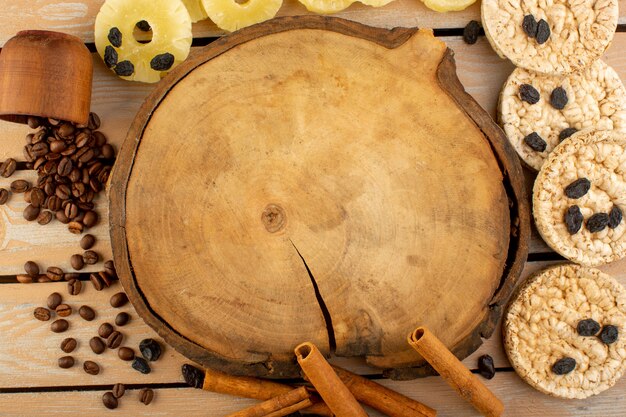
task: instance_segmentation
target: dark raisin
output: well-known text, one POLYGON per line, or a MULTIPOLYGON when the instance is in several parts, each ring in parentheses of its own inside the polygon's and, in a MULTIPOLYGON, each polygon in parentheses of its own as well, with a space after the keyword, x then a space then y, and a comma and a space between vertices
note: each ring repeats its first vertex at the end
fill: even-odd
POLYGON ((586 178, 579 178, 573 182, 568 185, 565 189, 565 194, 568 198, 577 199, 583 197, 589 190, 591 186, 590 181, 586 178))
POLYGON ((536 151, 541 152, 545 151, 547 145, 544 139, 535 132, 534 132, 524 137, 524 142, 532 149, 536 151))
POLYGON ((525 15, 522 22, 522 27, 524 31, 529 37, 534 38, 536 37, 537 33, 537 23, 533 15, 525 15))
POLYGON ((550 102, 552 106, 556 109, 561 110, 565 107, 568 102, 567 92, 561 87, 556 87, 552 92, 550 98, 550 102))
POLYGON ((134 72, 134 65, 129 61, 120 61, 115 68, 115 73, 120 76, 129 76, 133 74, 134 72))
POLYGON ((559 137, 559 141, 562 141, 569 137, 578 131, 577 129, 572 127, 568 127, 560 132, 559 137))
POLYGON ((612 325, 605 325, 602 329, 599 336, 603 343, 608 344, 606 345, 611 344, 617 341, 618 337, 618 329, 616 326, 612 325))
POLYGON ((586 223, 587 229, 592 233, 600 232, 606 228, 609 222, 609 215, 605 213, 596 213, 589 218, 586 223))
POLYGON ((122 34, 118 28, 116 27, 112 27, 114 28, 111 28, 108 35, 108 39, 111 44, 112 45, 117 48, 121 47, 122 43, 122 34))
POLYGON ((165 54, 160 54, 156 56, 151 60, 150 65, 153 70, 160 71, 165 71, 169 70, 172 66, 175 60, 174 56, 170 53, 163 53, 165 54))
POLYGON ((521 84, 519 90, 521 100, 528 102, 530 104, 536 104, 540 99, 540 94, 532 85, 526 84, 521 84))
POLYGON ((478 365, 479 371, 482 376, 487 379, 492 379, 495 375, 495 368, 494 364, 493 359, 490 355, 481 355, 478 360, 478 365))
POLYGON ((146 32, 151 30, 151 26, 150 25, 146 20, 142 20, 137 23, 136 26, 138 28, 142 31, 146 32))
POLYGON ((205 375, 203 371, 193 366, 185 363, 182 367, 182 374, 185 381, 188 385, 194 388, 202 388, 204 381, 205 375))
POLYGON ((149 374, 151 371, 150 367, 148 363, 145 359, 137 357, 136 357, 131 364, 132 368, 142 373, 143 374, 149 374))
POLYGON ((601 327, 599 323, 592 319, 586 319, 578 322, 577 327, 577 331, 579 335, 584 336, 594 336, 600 331, 601 327))
POLYGON ((568 357, 566 357, 559 360, 553 364, 552 368, 552 372, 558 375, 564 375, 569 373, 575 369, 576 363, 575 359, 568 357))
POLYGON ((573 205, 568 208, 565 214, 564 218, 565 222, 568 232, 572 235, 577 233, 581 228, 583 221, 583 216, 580 209, 577 205, 573 205))
POLYGON ((139 348, 144 358, 149 361, 154 361, 158 360, 161 355, 161 346, 156 340, 152 339, 145 339, 140 342, 139 348))
POLYGON ((609 220, 608 227, 612 229, 614 229, 621 223, 623 215, 621 210, 618 206, 614 206, 609 213, 609 220))
POLYGON ((117 52, 112 46, 108 45, 105 49, 104 57, 104 61, 108 68, 112 68, 113 67, 117 64, 118 60, 118 56, 117 52))
POLYGON ((537 26, 537 30, 536 39, 538 44, 542 44, 546 42, 549 38, 551 34, 549 24, 544 20, 542 19, 538 21, 537 26))
POLYGON ((463 34, 463 38, 465 43, 470 44, 476 44, 480 31, 480 25, 476 20, 471 20, 464 29, 463 34))

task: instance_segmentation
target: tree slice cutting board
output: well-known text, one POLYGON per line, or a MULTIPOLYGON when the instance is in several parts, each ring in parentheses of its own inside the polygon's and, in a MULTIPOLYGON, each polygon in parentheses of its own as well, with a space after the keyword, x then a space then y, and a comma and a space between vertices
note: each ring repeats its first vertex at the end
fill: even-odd
POLYGON ((426 325, 461 358, 467 356, 492 332, 528 252, 529 215, 519 162, 500 129, 463 89, 456 76, 452 52, 428 30, 404 29, 384 30, 323 16, 279 18, 238 32, 214 42, 163 80, 139 111, 119 155, 112 180, 110 213, 114 256, 121 280, 139 314, 172 346, 200 364, 237 374, 280 378, 300 375, 292 349, 302 341, 311 341, 327 354, 362 357, 397 379, 423 374, 423 361, 405 340, 417 325, 426 325))

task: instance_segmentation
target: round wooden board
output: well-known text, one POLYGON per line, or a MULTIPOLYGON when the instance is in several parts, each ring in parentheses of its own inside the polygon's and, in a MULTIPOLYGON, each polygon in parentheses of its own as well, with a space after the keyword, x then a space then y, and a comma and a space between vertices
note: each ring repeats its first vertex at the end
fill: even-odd
POLYGON ((492 332, 528 253, 529 215, 519 161, 498 127, 464 90, 457 79, 451 51, 429 31, 413 29, 377 29, 338 19, 309 16, 276 19, 238 32, 214 42, 163 80, 138 113, 118 158, 112 179, 110 212, 114 257, 121 280, 139 314, 180 352, 203 365, 238 374, 279 378, 299 375, 292 348, 304 341, 312 341, 326 354, 363 357, 397 379, 424 374, 423 361, 406 343, 406 336, 418 325, 426 325, 461 358, 473 352, 492 332))

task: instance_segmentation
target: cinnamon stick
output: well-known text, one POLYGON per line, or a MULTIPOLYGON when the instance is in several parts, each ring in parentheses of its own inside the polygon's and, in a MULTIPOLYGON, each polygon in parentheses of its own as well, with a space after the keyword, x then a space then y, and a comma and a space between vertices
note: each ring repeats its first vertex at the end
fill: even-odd
POLYGON ((227 417, 282 417, 311 406, 313 403, 311 399, 311 395, 305 387, 301 387, 275 397, 262 403, 249 407, 245 409, 228 415, 227 417))
POLYGON ((375 409, 390 417, 434 417, 438 414, 435 410, 417 401, 411 399, 399 393, 389 389, 375 382, 362 377, 339 367, 333 365, 333 368, 339 377, 358 401, 375 409))
POLYGON ((493 393, 452 354, 440 340, 425 327, 418 327, 408 338, 409 344, 443 377, 445 381, 457 391, 463 399, 469 402, 479 411, 485 416, 494 417, 500 416, 504 410, 504 405, 493 393))
POLYGON ((295 353, 298 361, 307 378, 313 385, 328 407, 337 417, 367 417, 367 414, 359 404, 352 394, 333 370, 316 346, 308 341, 295 348, 295 353))

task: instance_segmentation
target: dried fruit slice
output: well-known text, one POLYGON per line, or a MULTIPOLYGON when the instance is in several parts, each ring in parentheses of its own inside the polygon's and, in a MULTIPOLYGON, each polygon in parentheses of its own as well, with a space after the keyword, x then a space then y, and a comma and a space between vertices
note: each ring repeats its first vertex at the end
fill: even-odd
POLYGON ((380 7, 390 3, 391 2, 395 0, 359 0, 362 4, 374 7, 380 7))
POLYGON ((220 28, 229 31, 234 31, 272 18, 276 15, 282 4, 282 0, 249 0, 244 3, 238 3, 234 0, 202 0, 202 4, 206 12, 212 21, 220 28))
POLYGON ((96 18, 95 25, 95 41, 97 50, 107 66, 119 76, 127 80, 146 82, 150 83, 157 82, 170 70, 186 59, 190 50, 192 37, 190 16, 181 0, 106 0, 96 18), (145 20, 153 30, 153 37, 149 43, 139 43, 133 35, 136 24, 145 20))
POLYGON ((338 12, 345 9, 351 5, 355 0, 299 0, 309 11, 321 14, 330 14, 338 12))
POLYGON ((475 0, 422 0, 427 7, 438 12, 458 11, 463 10, 471 5, 477 1, 475 0))
POLYGON ((189 14, 193 23, 209 18, 202 4, 202 0, 182 0, 189 13, 189 14))

